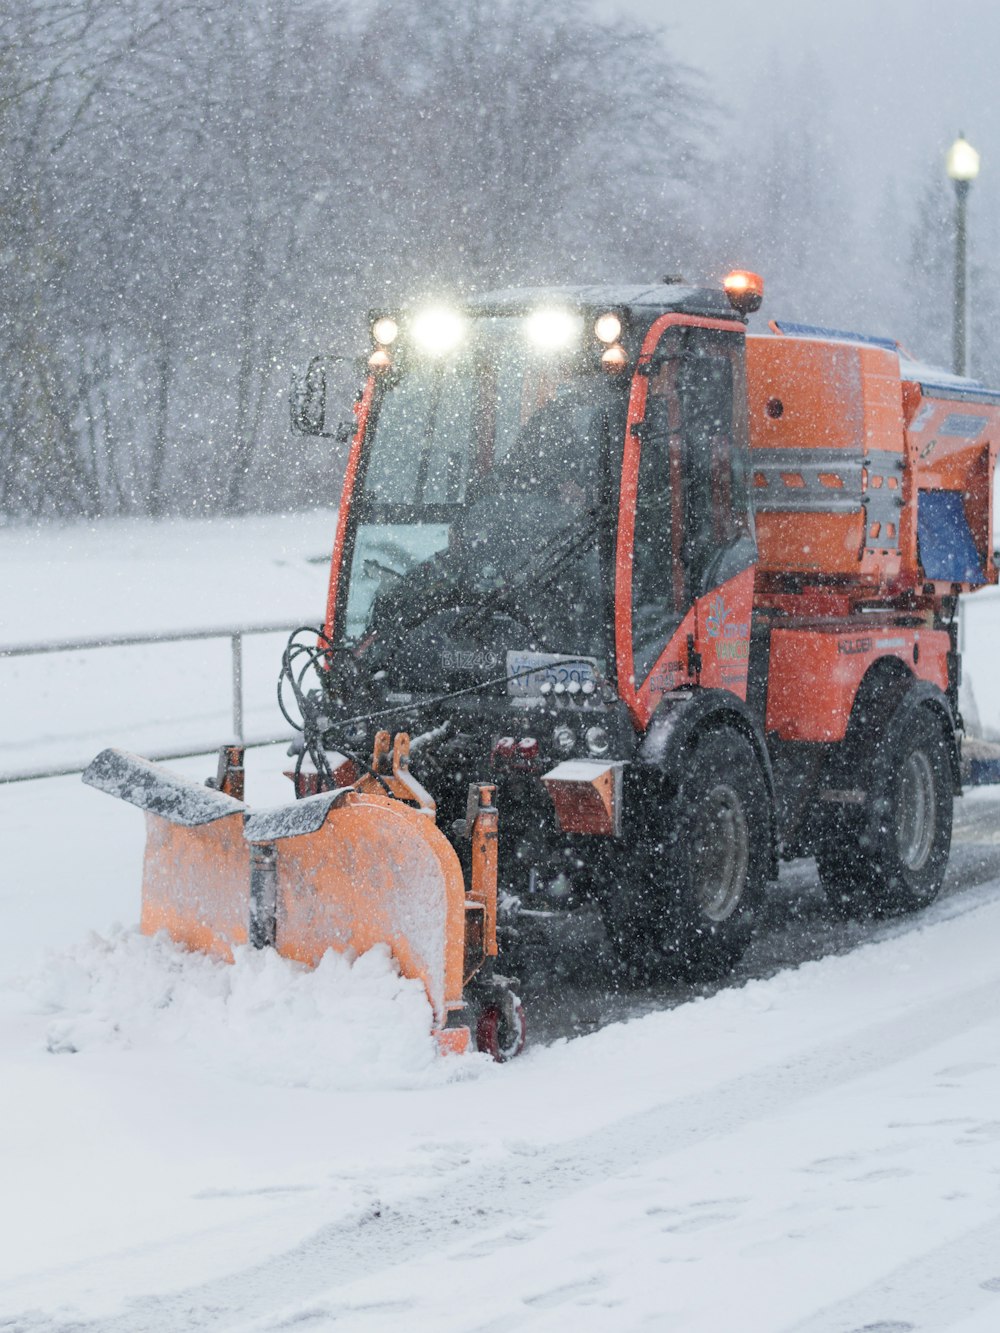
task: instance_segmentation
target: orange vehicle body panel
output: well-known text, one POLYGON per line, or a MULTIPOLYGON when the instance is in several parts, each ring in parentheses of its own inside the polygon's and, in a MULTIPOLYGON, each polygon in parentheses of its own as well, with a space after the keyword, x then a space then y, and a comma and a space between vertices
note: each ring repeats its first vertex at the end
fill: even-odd
POLYGON ((892 602, 909 593, 937 597, 981 585, 928 580, 921 568, 918 535, 919 494, 943 490, 960 495, 969 533, 982 562, 983 583, 997 582, 992 555, 992 478, 1000 445, 1000 404, 945 387, 943 398, 902 377, 899 354, 887 348, 831 339, 756 335, 747 338, 747 371, 751 456, 751 481, 759 555, 759 596, 766 600, 792 575, 814 587, 840 585, 858 600, 892 602))
POLYGON ((462 1004, 465 890, 461 867, 456 854, 431 817, 388 797, 347 791, 317 832, 278 842, 278 899, 276 947, 281 955, 314 967, 328 948, 361 953, 380 943, 388 944, 404 975, 422 980, 438 1021, 462 1004))
POLYGON ((807 450, 828 461, 830 467, 818 474, 818 484, 828 492, 832 501, 840 501, 846 489, 839 463, 862 464, 873 449, 898 455, 900 473, 887 476, 885 484, 903 494, 900 482, 905 449, 898 356, 883 348, 797 338, 756 336, 747 338, 747 373, 751 452, 751 493, 755 503, 760 572, 796 572, 825 576, 844 576, 873 585, 897 579, 905 553, 916 550, 915 509, 907 510, 897 544, 887 548, 869 547, 866 538, 866 514, 860 503, 850 512, 803 512, 794 505, 805 485, 798 455, 807 450), (767 472, 755 462, 754 450, 768 450, 774 463, 767 472), (788 469, 781 469, 778 451, 790 450, 788 469), (790 503, 788 510, 777 509, 783 495, 790 503))
POLYGON ((239 812, 194 828, 179 826, 160 816, 147 812, 140 929, 147 936, 164 929, 176 942, 231 962, 233 947, 248 943, 250 851, 243 835, 243 817, 239 812))
POLYGON ((727 689, 741 699, 746 699, 749 658, 751 620, 756 570, 752 567, 730 579, 708 594, 698 599, 695 605, 695 645, 701 660, 699 683, 702 687, 727 689))
POLYGON ((859 685, 868 669, 877 661, 889 656, 898 658, 917 677, 935 684, 944 692, 947 687, 948 632, 882 624, 857 624, 823 627, 776 629, 771 634, 769 683, 765 729, 784 741, 833 742, 843 740, 859 685))
POLYGON ((993 479, 1000 450, 1000 408, 995 404, 942 400, 922 396, 916 384, 904 383, 904 399, 910 411, 907 435, 909 452, 919 491, 948 491, 961 493, 970 532, 977 549, 984 557, 984 572, 988 583, 997 582, 997 572, 993 559, 993 479), (957 419, 983 422, 981 433, 971 439, 949 433, 957 419))

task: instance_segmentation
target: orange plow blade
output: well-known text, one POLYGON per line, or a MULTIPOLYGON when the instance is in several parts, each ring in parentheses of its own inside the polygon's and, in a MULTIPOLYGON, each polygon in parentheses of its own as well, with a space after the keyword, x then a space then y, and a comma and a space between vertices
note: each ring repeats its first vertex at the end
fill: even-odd
POLYGON ((272 810, 254 811, 226 792, 191 782, 123 751, 105 750, 88 766, 83 781, 146 810, 147 836, 143 876, 141 930, 148 935, 161 930, 188 947, 232 961, 234 946, 274 947, 283 956, 314 967, 328 949, 361 953, 382 942, 389 946, 403 975, 422 981, 433 1012, 435 1034, 441 1050, 464 1051, 470 1040, 463 987, 496 952, 496 815, 490 787, 474 787, 470 793, 471 885, 467 893, 460 857, 435 823, 433 801, 408 773, 408 738, 399 735, 390 753, 388 736, 379 736, 372 773, 353 786, 305 798, 272 810))

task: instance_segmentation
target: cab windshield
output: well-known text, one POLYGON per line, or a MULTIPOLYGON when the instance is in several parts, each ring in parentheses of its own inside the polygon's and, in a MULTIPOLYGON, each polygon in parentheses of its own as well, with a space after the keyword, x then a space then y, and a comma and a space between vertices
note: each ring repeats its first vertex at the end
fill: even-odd
POLYGON ((489 317, 470 321, 460 348, 441 357, 422 356, 401 347, 392 376, 377 401, 354 505, 353 553, 342 633, 348 640, 380 643, 413 668, 440 676, 449 659, 490 669, 503 663, 503 650, 525 649, 603 655, 606 616, 597 512, 607 488, 612 381, 583 349, 583 319, 577 316, 575 346, 556 351, 534 345, 523 317, 489 317))

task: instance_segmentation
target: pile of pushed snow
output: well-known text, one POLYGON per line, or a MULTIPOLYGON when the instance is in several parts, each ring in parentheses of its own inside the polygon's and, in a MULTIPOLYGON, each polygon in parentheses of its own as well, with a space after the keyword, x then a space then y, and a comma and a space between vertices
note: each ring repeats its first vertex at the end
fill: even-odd
POLYGON ((232 965, 183 949, 162 934, 150 939, 131 929, 116 929, 108 939, 95 934, 68 952, 50 956, 42 973, 22 984, 29 1008, 52 1017, 47 1033, 48 1050, 59 1055, 110 1047, 149 1050, 166 1044, 212 1068, 257 1082, 327 1089, 394 1088, 437 1083, 469 1070, 472 1060, 439 1057, 430 1033, 432 1014, 421 982, 401 977, 387 946, 378 946, 355 959, 329 951, 313 970, 264 950, 238 949, 232 965))

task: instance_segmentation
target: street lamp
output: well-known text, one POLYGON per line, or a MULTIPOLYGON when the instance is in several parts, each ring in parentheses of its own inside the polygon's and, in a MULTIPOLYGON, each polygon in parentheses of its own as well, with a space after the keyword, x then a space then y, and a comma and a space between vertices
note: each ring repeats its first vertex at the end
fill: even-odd
POLYGON ((947 175, 954 181, 956 200, 956 233, 953 332, 953 370, 958 375, 965 375, 967 358, 967 199, 971 183, 979 173, 980 155, 960 134, 947 153, 946 162, 947 175))

